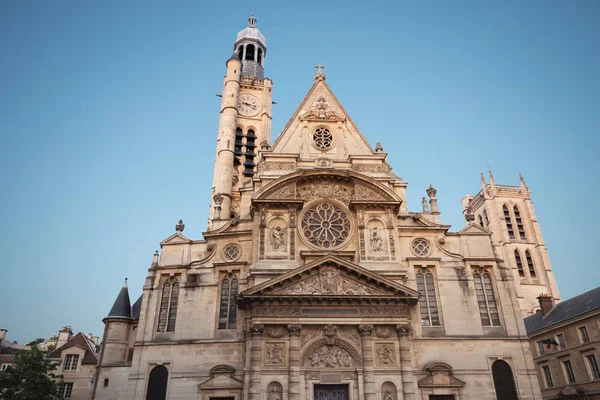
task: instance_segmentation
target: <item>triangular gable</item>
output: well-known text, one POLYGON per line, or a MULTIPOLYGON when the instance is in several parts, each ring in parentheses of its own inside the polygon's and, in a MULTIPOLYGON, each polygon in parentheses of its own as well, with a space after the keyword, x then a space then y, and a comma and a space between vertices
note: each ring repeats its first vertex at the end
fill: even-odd
POLYGON ((174 234, 165 239, 161 242, 160 243, 161 247, 164 245, 192 243, 192 240, 189 239, 181 234, 181 233, 178 232, 174 234))
POLYGON ((301 154, 305 157, 312 155, 317 158, 323 156, 323 152, 311 148, 312 133, 303 128, 308 125, 309 130, 317 126, 325 126, 329 128, 333 135, 334 146, 328 151, 324 153, 327 158, 338 159, 345 159, 350 155, 370 155, 375 154, 372 148, 353 122, 337 98, 326 83, 323 75, 317 75, 315 82, 284 128, 272 147, 271 153, 301 154))
POLYGON ((466 234, 473 235, 471 234, 482 235, 491 235, 491 232, 487 230, 479 225, 474 223, 470 223, 469 225, 458 232, 456 233, 459 234, 466 234))
POLYGON ((321 296, 328 297, 337 296, 350 297, 389 298, 417 300, 419 296, 418 292, 410 288, 381 276, 360 266, 332 255, 328 255, 242 292, 240 296, 240 301, 253 298, 262 298, 307 297, 321 296))
POLYGON ((97 355, 93 347, 93 343, 81 332, 76 335, 72 337, 69 341, 59 348, 52 351, 48 356, 50 358, 60 358, 63 351, 69 348, 73 347, 77 347, 82 349, 86 352, 82 361, 85 362, 97 362, 97 355))

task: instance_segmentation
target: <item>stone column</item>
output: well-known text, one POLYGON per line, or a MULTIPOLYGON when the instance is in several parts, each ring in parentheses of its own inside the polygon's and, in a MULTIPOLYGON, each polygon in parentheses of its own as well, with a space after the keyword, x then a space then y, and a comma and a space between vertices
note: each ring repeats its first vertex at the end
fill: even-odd
POLYGON ((300 339, 301 331, 301 325, 291 324, 287 326, 289 334, 289 356, 288 361, 289 365, 288 382, 288 400, 300 400, 300 351, 301 343, 300 339))
POLYGON ((248 331, 251 337, 250 354, 250 384, 248 390, 249 396, 249 400, 261 400, 261 375, 260 377, 261 370, 262 336, 264 329, 264 325, 250 324, 248 331))
POLYGON ((411 345, 410 336, 412 332, 412 328, 410 324, 404 324, 400 325, 396 325, 396 330, 399 338, 400 346, 400 358, 403 389, 403 400, 416 400, 416 393, 413 373, 411 353, 411 345))
POLYGON ((376 390, 374 378, 373 352, 372 347, 372 343, 373 325, 359 325, 358 329, 361 337, 361 344, 363 363, 364 399, 367 400, 376 400, 376 390))

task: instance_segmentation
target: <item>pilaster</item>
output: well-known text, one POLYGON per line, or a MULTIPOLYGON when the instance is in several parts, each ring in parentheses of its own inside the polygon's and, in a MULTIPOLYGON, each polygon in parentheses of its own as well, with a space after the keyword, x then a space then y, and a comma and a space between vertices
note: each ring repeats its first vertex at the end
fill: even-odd
POLYGON ((301 333, 301 325, 293 325, 291 324, 287 326, 289 334, 289 363, 288 386, 288 400, 300 400, 300 351, 301 343, 300 339, 301 333))
POLYGON ((374 371, 372 343, 372 336, 374 328, 373 325, 358 325, 359 333, 361 337, 361 345, 363 364, 364 400, 376 400, 376 391, 374 375, 374 371))
POLYGON ((248 389, 249 396, 249 400, 261 400, 261 365, 262 343, 262 337, 264 330, 264 325, 251 324, 248 328, 248 335, 249 333, 251 343, 250 348, 250 385, 248 389))
POLYGON ((401 325, 396 325, 396 330, 399 338, 400 350, 400 358, 402 379, 403 400, 416 400, 417 398, 414 380, 412 364, 412 345, 410 337, 412 333, 412 328, 410 324, 405 324, 401 325))

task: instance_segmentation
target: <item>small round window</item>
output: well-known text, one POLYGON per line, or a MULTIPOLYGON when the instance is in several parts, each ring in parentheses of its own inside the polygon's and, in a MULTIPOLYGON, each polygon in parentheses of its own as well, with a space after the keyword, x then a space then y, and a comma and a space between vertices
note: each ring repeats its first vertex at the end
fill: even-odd
POLYGON ((223 253, 223 258, 228 261, 235 261, 240 255, 240 251, 241 253, 239 246, 236 244, 229 244, 224 248, 223 253))
POLYGON ((331 148, 333 143, 333 137, 331 133, 328 128, 322 127, 318 127, 320 128, 316 128, 313 134, 313 141, 315 146, 321 150, 327 150, 331 148))
POLYGON ((420 239, 415 239, 412 244, 412 250, 414 254, 418 256, 423 257, 429 254, 430 250, 430 246, 429 242, 425 239, 419 238, 420 239))

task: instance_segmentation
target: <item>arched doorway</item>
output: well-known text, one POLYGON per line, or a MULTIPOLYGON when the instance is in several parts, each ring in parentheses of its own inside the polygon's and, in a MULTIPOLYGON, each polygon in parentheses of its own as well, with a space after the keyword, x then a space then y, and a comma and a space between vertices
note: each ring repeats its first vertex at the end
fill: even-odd
POLYGON ((497 360, 492 365, 492 371, 497 400, 518 400, 518 396, 511 367, 508 363, 502 360, 497 360))
POLYGON ((146 400, 165 400, 166 398, 168 377, 168 371, 166 367, 161 365, 158 365, 152 369, 149 376, 147 392, 146 396, 146 400))

